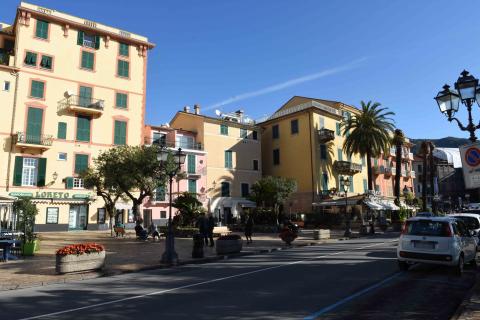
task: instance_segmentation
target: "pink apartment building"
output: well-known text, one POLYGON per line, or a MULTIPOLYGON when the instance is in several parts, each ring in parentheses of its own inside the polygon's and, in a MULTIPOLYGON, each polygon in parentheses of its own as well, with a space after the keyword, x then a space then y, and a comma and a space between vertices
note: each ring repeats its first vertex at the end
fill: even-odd
POLYGON ((375 191, 380 193, 381 196, 389 198, 394 198, 394 184, 396 174, 401 174, 400 185, 400 191, 402 196, 405 189, 414 194, 415 193, 413 180, 416 176, 416 174, 412 167, 413 155, 410 151, 412 144, 408 142, 403 148, 402 157, 401 172, 396 172, 396 163, 395 158, 396 148, 392 147, 387 155, 383 155, 379 158, 373 160, 373 167, 375 191))
MULTIPOLYGON (((172 187, 173 191, 172 194, 174 199, 179 194, 188 191, 188 192, 197 194, 197 198, 206 206, 206 195, 207 191, 206 182, 206 153, 203 149, 203 145, 196 141, 196 135, 194 132, 175 129, 168 126, 154 126, 146 125, 144 133, 145 137, 145 145, 158 144, 169 148, 174 151, 180 148, 187 154, 184 165, 180 171, 185 173, 185 178, 179 181, 174 180, 172 187)), ((157 188, 153 198, 147 199, 143 205, 144 226, 148 226, 152 221, 158 225, 166 225, 168 219, 169 203, 169 184, 164 187, 157 188)), ((176 209, 172 207, 172 215, 176 215, 176 209)))

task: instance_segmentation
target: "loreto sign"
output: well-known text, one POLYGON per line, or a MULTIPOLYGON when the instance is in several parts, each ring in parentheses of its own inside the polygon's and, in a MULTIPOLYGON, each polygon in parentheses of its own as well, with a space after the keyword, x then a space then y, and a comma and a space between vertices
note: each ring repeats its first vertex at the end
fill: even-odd
POLYGON ((460 152, 462 163, 465 185, 465 189, 474 189, 480 187, 480 143, 476 143, 472 144, 466 145, 460 147, 460 152))
POLYGON ((29 192, 13 192, 9 193, 10 196, 19 197, 29 197, 39 199, 86 199, 90 198, 89 194, 71 194, 67 192, 54 192, 36 191, 35 193, 29 192))

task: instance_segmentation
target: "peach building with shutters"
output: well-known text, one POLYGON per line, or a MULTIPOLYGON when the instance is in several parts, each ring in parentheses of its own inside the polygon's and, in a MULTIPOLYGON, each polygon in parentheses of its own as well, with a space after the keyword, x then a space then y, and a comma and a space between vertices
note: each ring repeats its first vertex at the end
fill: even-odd
MULTIPOLYGON (((55 10, 21 2, 17 9, 16 17, 12 24, 0 24, 0 99, 2 103, 2 116, 0 120, 0 138, 4 147, 0 150, 0 210, 8 210, 1 203, 6 204, 19 197, 31 196, 39 211, 36 220, 36 231, 62 231, 80 229, 99 229, 106 228, 103 201, 90 191, 84 189, 79 173, 92 163, 93 159, 102 151, 117 145, 139 145, 143 143, 146 94, 147 64, 147 53, 155 46, 145 37, 55 10)), ((127 224, 131 218, 128 204, 119 204, 118 219, 127 224)))

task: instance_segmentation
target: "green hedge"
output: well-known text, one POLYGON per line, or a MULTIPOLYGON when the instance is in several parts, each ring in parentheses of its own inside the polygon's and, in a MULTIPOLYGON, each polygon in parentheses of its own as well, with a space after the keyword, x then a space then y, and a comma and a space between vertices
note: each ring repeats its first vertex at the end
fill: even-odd
MULTIPOLYGON (((194 227, 176 227, 178 228, 174 228, 174 231, 175 237, 190 238, 194 236, 192 235, 199 233, 199 229, 194 227)), ((162 226, 158 228, 161 233, 167 234, 167 229, 169 229, 165 226, 162 226)))

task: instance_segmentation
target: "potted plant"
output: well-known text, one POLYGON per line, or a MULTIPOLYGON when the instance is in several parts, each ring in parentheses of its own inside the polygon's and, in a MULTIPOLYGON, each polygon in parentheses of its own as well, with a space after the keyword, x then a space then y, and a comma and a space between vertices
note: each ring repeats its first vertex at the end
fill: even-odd
POLYGON ((13 207, 14 212, 17 214, 18 219, 17 226, 19 230, 23 232, 22 239, 22 254, 26 256, 33 256, 35 251, 38 251, 39 245, 39 241, 34 233, 35 217, 38 213, 38 209, 36 207, 29 198, 22 198, 14 202, 13 207))
POLYGON ((105 261, 105 249, 103 245, 92 243, 87 243, 83 244, 75 244, 66 246, 56 251, 56 273, 65 273, 83 271, 95 270, 103 268, 105 261))
POLYGON ((228 235, 224 235, 219 237, 216 242, 216 251, 218 255, 221 255, 231 253, 238 253, 242 250, 243 242, 242 238, 239 235, 235 234, 232 234, 228 235))
POLYGON ((406 208, 401 207, 396 216, 396 221, 392 223, 393 225, 393 230, 399 232, 397 231, 401 231, 404 224, 408 216, 408 212, 406 208))

